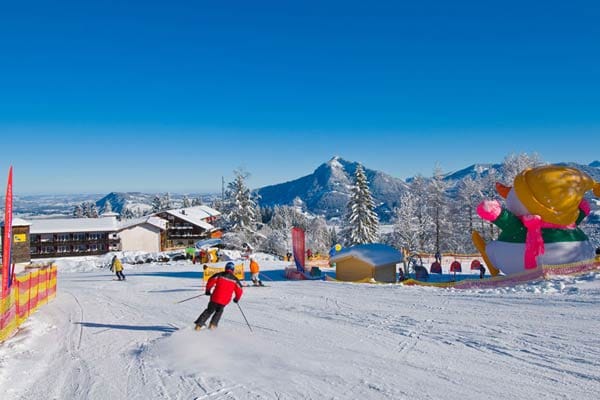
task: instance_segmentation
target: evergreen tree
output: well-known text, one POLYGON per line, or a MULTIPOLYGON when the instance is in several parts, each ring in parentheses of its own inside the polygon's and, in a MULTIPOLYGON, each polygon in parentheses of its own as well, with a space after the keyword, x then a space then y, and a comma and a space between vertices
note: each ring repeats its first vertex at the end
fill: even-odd
POLYGON ((156 213, 162 211, 162 204, 163 204, 159 195, 155 195, 152 202, 152 210, 151 208, 152 213, 156 213))
POLYGON ((96 205, 94 202, 90 202, 89 205, 89 209, 88 218, 98 218, 99 216, 98 210, 96 205))
POLYGON ((351 197, 347 207, 347 214, 346 218, 347 224, 347 239, 351 245, 371 243, 375 242, 378 238, 379 220, 375 211, 375 204, 369 188, 367 178, 360 163, 357 167, 355 175, 355 184, 351 190, 351 197))
POLYGON ((249 174, 241 170, 234 171, 235 177, 234 181, 230 182, 227 189, 224 207, 225 211, 224 215, 231 231, 255 231, 257 219, 259 215, 256 203, 253 199, 250 191, 246 186, 245 182, 249 174))
POLYGON ((83 218, 84 216, 84 214, 82 204, 78 204, 74 206, 73 217, 78 218, 83 218))
POLYGON ((108 213, 112 212, 112 206, 109 200, 106 200, 104 204, 103 211, 103 213, 108 213))
POLYGON ((182 207, 184 208, 188 208, 192 206, 192 203, 186 194, 185 196, 184 194, 182 202, 182 207))
POLYGON ((90 206, 90 202, 83 202, 81 205, 83 214, 83 218, 90 218, 90 212, 91 214, 90 206))
POLYGON ((134 212, 130 209, 125 206, 124 206, 121 211, 120 216, 121 220, 130 219, 134 218, 134 212))
POLYGON ((160 209, 161 211, 166 210, 168 210, 172 208, 172 204, 170 195, 167 191, 160 199, 160 209))

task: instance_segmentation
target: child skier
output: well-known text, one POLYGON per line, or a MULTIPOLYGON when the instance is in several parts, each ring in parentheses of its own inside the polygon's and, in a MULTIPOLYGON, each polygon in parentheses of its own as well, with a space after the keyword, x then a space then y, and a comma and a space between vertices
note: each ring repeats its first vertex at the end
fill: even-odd
POLYGON ((225 271, 213 275, 207 282, 205 294, 211 296, 210 300, 207 307, 195 321, 195 330, 199 330, 203 328, 207 320, 212 316, 209 327, 209 329, 213 329, 217 327, 225 307, 231 300, 233 294, 235 294, 234 302, 237 303, 242 296, 243 292, 242 285, 234 274, 234 270, 235 266, 233 262, 228 262, 225 267, 225 271), (214 286, 214 289, 211 295, 211 290, 214 286))
POLYGON ((250 258, 250 265, 251 279, 253 283, 254 286, 264 286, 259 276, 259 265, 257 261, 253 258, 250 258))

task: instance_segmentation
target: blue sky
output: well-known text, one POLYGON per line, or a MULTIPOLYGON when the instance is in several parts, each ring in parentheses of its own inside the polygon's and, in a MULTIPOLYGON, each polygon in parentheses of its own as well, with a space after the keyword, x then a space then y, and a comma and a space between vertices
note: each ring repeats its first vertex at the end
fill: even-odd
POLYGON ((104 193, 112 191, 185 192, 220 191, 221 177, 230 182, 234 170, 241 167, 251 174, 247 184, 252 188, 289 181, 308 174, 335 155, 402 178, 421 174, 430 176, 436 164, 449 173, 474 163, 499 162, 509 153, 537 153, 546 162, 574 161, 587 164, 600 158, 600 5, 594 1, 452 1, 358 1, 142 1, 47 1, 3 2, 0 14, 0 128, 3 155, 0 159, 0 180, 13 164, 15 193, 104 193))

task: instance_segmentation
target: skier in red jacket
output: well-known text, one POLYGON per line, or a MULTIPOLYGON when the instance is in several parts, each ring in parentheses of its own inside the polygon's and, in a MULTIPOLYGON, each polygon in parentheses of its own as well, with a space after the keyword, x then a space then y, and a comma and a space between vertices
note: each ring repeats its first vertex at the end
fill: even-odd
POLYGON ((235 297, 233 300, 236 304, 242 296, 243 292, 241 283, 234 274, 234 270, 235 266, 233 262, 228 262, 225 266, 225 271, 213 275, 207 282, 205 294, 211 296, 210 300, 207 307, 197 319, 195 322, 195 330, 201 330, 207 320, 212 316, 209 327, 209 329, 213 329, 217 327, 225 307, 231 300, 233 294, 235 293, 235 297), (212 295, 210 291, 214 287, 212 295))

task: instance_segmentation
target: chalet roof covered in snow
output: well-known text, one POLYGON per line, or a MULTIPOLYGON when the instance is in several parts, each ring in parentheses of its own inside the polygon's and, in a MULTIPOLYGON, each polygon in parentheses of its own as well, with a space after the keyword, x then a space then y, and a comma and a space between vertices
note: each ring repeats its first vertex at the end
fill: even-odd
POLYGON ((118 229, 119 230, 127 229, 141 224, 149 224, 154 226, 162 230, 166 230, 167 226, 167 221, 163 219, 156 216, 145 216, 138 218, 125 220, 120 222, 118 229))
POLYGON ((341 249, 340 251, 330 257, 330 262, 339 262, 345 259, 352 258, 356 258, 374 266, 387 265, 401 262, 403 258, 401 253, 393 247, 378 243, 374 243, 372 244, 363 244, 341 249))
MULTIPOLYGON (((25 220, 17 217, 12 219, 12 226, 27 226, 31 225, 31 222, 25 220)), ((4 222, 3 220, 0 224, 0 226, 4 227, 4 222)))
POLYGON ((58 233, 79 232, 113 232, 118 230, 119 222, 116 218, 110 217, 105 218, 68 218, 40 219, 32 220, 30 230, 30 234, 58 233))
POLYGON ((209 223, 205 221, 207 218, 220 216, 221 214, 220 212, 210 207, 203 205, 197 206, 184 208, 165 210, 165 212, 185 221, 189 222, 202 228, 209 231, 215 229, 215 227, 209 223))
POLYGON ((36 219, 29 223, 31 225, 30 234, 62 233, 75 232, 114 232, 147 223, 165 231, 167 225, 167 221, 161 218, 154 216, 148 216, 120 221, 112 216, 107 217, 93 218, 67 218, 45 219, 36 219))

